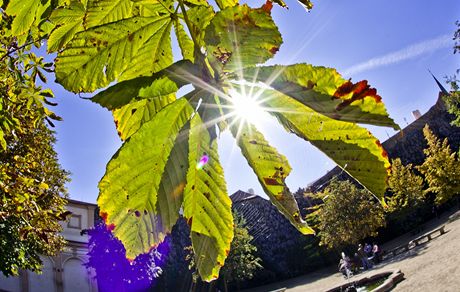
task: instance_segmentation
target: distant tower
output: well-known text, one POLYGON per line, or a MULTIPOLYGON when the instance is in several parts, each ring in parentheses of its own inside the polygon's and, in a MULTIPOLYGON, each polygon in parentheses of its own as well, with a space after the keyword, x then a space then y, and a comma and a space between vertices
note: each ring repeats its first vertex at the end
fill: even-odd
POLYGON ((248 191, 248 193, 254 195, 255 193, 253 188, 249 188, 248 191))
POLYGON ((443 95, 450 95, 449 93, 438 80, 433 74, 430 70, 428 70, 430 74, 431 74, 441 91, 443 95))
POLYGON ((416 110, 412 111, 412 114, 415 120, 419 119, 422 115, 421 114, 419 110, 416 110))

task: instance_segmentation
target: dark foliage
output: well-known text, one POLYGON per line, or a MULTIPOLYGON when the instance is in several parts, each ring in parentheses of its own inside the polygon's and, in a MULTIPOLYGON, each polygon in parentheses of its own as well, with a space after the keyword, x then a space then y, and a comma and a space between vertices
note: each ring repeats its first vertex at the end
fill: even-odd
POLYGON ((141 254, 132 261, 129 261, 126 257, 126 251, 122 243, 116 238, 112 234, 105 224, 101 222, 88 231, 89 237, 89 253, 88 251, 89 260, 86 266, 95 269, 99 291, 144 291, 150 287, 154 281, 162 272, 161 266, 164 266, 169 250, 170 242, 169 238, 157 247, 146 254, 141 254))
POLYGON ((188 268, 188 264, 185 259, 188 253, 185 248, 191 245, 190 235, 190 229, 183 217, 180 217, 172 230, 171 235, 167 237, 170 249, 164 266, 162 267, 163 271, 152 291, 188 291, 192 284, 192 275, 188 268))
MULTIPOLYGON (((322 248, 318 247, 318 239, 314 236, 305 236, 300 234, 277 210, 270 202, 258 196, 239 191, 231 196, 233 203, 233 207, 239 214, 245 218, 247 227, 250 234, 254 237, 253 243, 258 249, 257 256, 262 259, 263 269, 257 271, 253 280, 241 284, 241 287, 252 287, 287 278, 299 275, 331 263, 331 255, 322 248)), ((307 213, 306 208, 314 204, 314 200, 304 196, 300 193, 295 195, 304 216, 307 213)))

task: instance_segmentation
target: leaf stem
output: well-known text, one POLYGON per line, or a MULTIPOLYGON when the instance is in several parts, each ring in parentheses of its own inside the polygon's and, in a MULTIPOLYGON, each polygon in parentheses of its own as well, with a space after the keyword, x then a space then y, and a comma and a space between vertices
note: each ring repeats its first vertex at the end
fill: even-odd
POLYGON ((206 63, 206 59, 205 55, 201 53, 201 48, 193 29, 192 23, 190 21, 187 14, 183 0, 178 0, 179 5, 181 9, 184 20, 189 31, 193 42, 194 44, 194 52, 195 64, 196 64, 202 68, 202 75, 203 73, 202 79, 207 81, 212 79, 213 74, 211 74, 211 72, 206 63))
POLYGON ((0 61, 2 61, 11 54, 30 45, 40 41, 46 38, 44 37, 42 37, 36 40, 33 40, 25 44, 10 51, 9 51, 3 55, 0 59, 0 61))
POLYGON ((174 12, 163 3, 162 0, 161 0, 159 1, 158 1, 169 13, 174 14, 176 13, 174 12))
POLYGON ((192 29, 192 25, 187 15, 187 13, 185 7, 183 3, 183 0, 179 0, 178 2, 183 14, 185 22, 187 26, 191 36, 193 42, 195 46, 195 48, 198 48, 199 50, 199 45, 195 35, 192 29))

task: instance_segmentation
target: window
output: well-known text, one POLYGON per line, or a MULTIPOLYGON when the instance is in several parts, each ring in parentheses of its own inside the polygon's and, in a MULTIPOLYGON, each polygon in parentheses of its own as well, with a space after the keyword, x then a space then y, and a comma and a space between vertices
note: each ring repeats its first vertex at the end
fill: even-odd
POLYGON ((67 227, 69 228, 76 229, 80 229, 82 228, 81 223, 82 215, 80 215, 72 214, 68 223, 67 227))

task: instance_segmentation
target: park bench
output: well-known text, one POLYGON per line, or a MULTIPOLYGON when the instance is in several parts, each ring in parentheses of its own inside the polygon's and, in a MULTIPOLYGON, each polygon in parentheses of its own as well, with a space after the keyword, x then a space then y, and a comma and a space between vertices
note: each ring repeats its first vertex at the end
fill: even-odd
POLYGON ((446 233, 445 229, 445 225, 442 225, 442 226, 428 233, 418 237, 409 242, 408 245, 412 245, 416 246, 420 245, 423 240, 423 242, 424 243, 429 242, 433 237, 433 235, 439 232, 439 236, 440 236, 446 233), (428 240, 424 241, 426 239, 428 240))
POLYGON ((410 241, 406 244, 397 247, 392 249, 383 251, 382 254, 382 260, 386 260, 387 259, 398 255, 408 251, 413 248, 423 243, 427 243, 428 242, 432 239, 434 234, 439 233, 439 237, 440 236, 446 233, 445 228, 445 224, 440 227, 435 229, 428 233, 422 235, 410 241))

